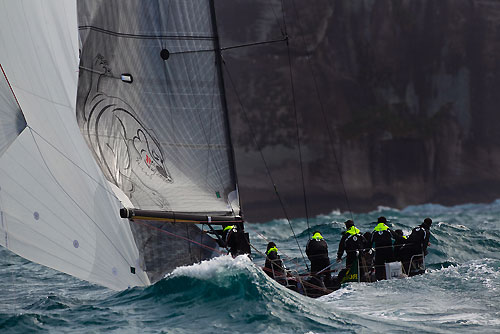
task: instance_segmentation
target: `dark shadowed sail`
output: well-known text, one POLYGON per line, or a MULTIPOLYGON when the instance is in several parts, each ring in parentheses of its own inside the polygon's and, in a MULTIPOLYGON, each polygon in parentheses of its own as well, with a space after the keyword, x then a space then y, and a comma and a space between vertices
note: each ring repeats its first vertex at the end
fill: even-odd
MULTIPOLYGON (((203 0, 137 1, 78 1, 78 15, 81 46, 80 73, 78 86, 77 117, 81 131, 101 169, 124 206, 140 209, 207 215, 237 216, 240 212, 234 173, 217 49, 218 45, 215 28, 212 2, 203 0)), ((141 258, 138 267, 146 272, 153 283, 175 267, 211 257, 216 244, 213 239, 203 234, 196 225, 149 221, 130 221, 131 227, 141 258)))
POLYGON ((15 97, 7 78, 0 64, 0 143, 0 155, 5 151, 26 126, 26 122, 15 97))

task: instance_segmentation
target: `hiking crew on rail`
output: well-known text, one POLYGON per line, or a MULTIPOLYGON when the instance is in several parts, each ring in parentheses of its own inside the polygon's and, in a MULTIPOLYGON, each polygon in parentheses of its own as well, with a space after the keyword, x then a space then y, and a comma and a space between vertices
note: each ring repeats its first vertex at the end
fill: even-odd
MULTIPOLYGON (((328 245, 319 231, 314 231, 313 235, 306 245, 306 252, 307 256, 311 263, 311 275, 315 275, 319 272, 326 268, 330 265, 330 260, 328 254, 328 245)), ((329 270, 324 270, 323 274, 326 280, 330 280, 331 275, 329 270)))
POLYGON ((346 268, 342 269, 339 273, 337 277, 337 282, 341 282, 345 275, 356 261, 358 257, 363 250, 366 241, 363 235, 361 234, 359 229, 354 226, 354 222, 351 220, 347 220, 344 224, 347 231, 343 232, 341 240, 340 240, 336 259, 337 263, 341 262, 344 251, 346 252, 346 268))
MULTIPOLYGON (((409 276, 423 273, 424 257, 427 253, 427 249, 429 245, 431 218, 426 218, 423 223, 413 229, 409 236, 404 236, 402 230, 393 231, 386 225, 387 219, 383 216, 378 218, 373 232, 366 232, 363 236, 352 220, 345 221, 345 229, 339 243, 336 260, 340 262, 345 251, 346 255, 346 266, 339 273, 336 279, 336 284, 342 283, 345 276, 354 264, 359 265, 355 270, 362 281, 370 281, 386 279, 386 264, 396 261, 402 262, 403 273, 409 276), (374 253, 374 264, 371 263, 374 253), (371 276, 374 270, 375 276, 371 276)), ((327 244, 320 232, 316 230, 306 246, 306 253, 311 263, 311 275, 315 277, 320 273, 325 283, 330 280, 330 263, 327 244)))

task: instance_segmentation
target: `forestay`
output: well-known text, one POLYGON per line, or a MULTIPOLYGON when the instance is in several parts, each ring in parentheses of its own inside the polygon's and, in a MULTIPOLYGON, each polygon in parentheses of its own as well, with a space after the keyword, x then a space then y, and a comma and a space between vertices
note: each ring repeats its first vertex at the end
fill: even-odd
POLYGON ((0 63, 5 73, 0 76, 0 126, 1 131, 0 158, 0 244, 28 259, 83 279, 116 289, 123 289, 133 285, 148 285, 149 280, 146 274, 138 268, 139 253, 127 221, 117 215, 120 205, 97 166, 91 152, 83 139, 75 117, 78 70, 78 33, 76 0, 51 0, 37 1, 15 0, 0 0, 0 63))

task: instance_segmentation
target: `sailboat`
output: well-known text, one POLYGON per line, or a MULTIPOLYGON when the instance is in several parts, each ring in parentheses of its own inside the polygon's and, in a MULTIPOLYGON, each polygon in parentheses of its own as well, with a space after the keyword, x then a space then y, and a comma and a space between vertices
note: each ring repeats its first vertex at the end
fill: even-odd
POLYGON ((27 259, 82 279, 117 290, 153 284, 178 266, 190 264, 225 253, 220 247, 215 233, 211 236, 206 233, 214 225, 243 227, 220 65, 219 47, 213 1, 131 1, 109 0, 101 1, 51 0, 47 1, 1 0, 0 5, 0 128, 0 245, 27 259))
MULTIPOLYGON (((244 228, 228 119, 214 6, 213 0, 124 1, 120 0, 52 0, 33 2, 26 0, 0 0, 0 245, 25 258, 76 277, 116 290, 153 284, 179 266, 192 264, 226 253, 224 242, 215 227, 237 227, 242 253, 250 253, 250 243, 244 228)), ((282 280, 287 287, 309 296, 321 296, 340 286, 326 288, 310 278, 308 273, 289 272, 282 280)), ((353 268, 345 281, 360 281, 359 268, 353 268)))

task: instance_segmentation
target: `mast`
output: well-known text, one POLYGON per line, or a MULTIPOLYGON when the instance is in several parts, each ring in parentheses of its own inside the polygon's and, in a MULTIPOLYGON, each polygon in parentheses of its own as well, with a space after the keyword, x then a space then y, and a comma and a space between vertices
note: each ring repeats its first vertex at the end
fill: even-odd
POLYGON ((232 139, 230 126, 228 109, 226 97, 224 80, 222 72, 223 59, 222 59, 220 43, 217 25, 217 21, 214 0, 209 0, 212 20, 213 34, 214 41, 216 60, 216 66, 218 74, 218 78, 220 82, 220 98, 224 113, 226 132, 227 130, 227 139, 229 147, 229 158, 232 165, 231 171, 231 175, 235 182, 236 186, 236 190, 238 194, 238 198, 239 212, 234 214, 238 215, 243 216, 239 194, 238 186, 238 182, 236 170, 236 164, 233 144, 232 143, 232 139))

